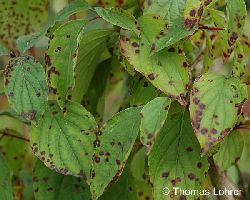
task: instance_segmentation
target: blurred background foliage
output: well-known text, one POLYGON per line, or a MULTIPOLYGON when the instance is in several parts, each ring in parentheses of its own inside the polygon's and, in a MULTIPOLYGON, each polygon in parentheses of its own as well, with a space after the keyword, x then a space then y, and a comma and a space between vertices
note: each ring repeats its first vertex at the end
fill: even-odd
MULTIPOLYGON (((13 173, 13 180, 15 199, 20 199, 29 200, 34 199, 32 171, 36 160, 30 149, 28 142, 28 126, 16 119, 14 114, 12 115, 7 99, 3 92, 3 70, 8 61, 9 56, 2 56, 0 59, 0 151, 13 173), (7 135, 10 133, 12 136, 7 135)), ((134 96, 132 90, 141 90, 140 84, 145 84, 145 80, 141 81, 141 76, 136 80, 133 88, 126 84, 127 77, 123 75, 119 61, 112 59, 110 62, 102 63, 104 65, 112 66, 107 75, 109 78, 106 88, 100 99, 96 102, 94 107, 88 104, 89 101, 93 101, 92 97, 96 95, 95 91, 88 91, 83 103, 86 107, 94 113, 97 119, 99 110, 103 110, 103 118, 98 120, 105 122, 115 113, 120 110, 126 98, 130 98, 130 106, 144 104, 147 99, 134 96)), ((250 131, 248 125, 240 127, 240 130, 245 130, 242 132, 245 144, 241 158, 237 163, 226 172, 229 177, 229 180, 243 188, 249 193, 248 196, 250 200, 250 131)), ((79 17, 87 19, 94 19, 92 23, 89 23, 85 30, 87 32, 94 29, 102 29, 111 26, 101 19, 95 19, 96 14, 88 10, 86 13, 77 13, 71 18, 79 17)), ((51 0, 48 9, 48 16, 47 20, 42 26, 47 27, 52 23, 56 13, 57 13, 68 4, 71 0, 51 0)), ((106 7, 121 6, 130 9, 139 9, 134 5, 136 1, 130 0, 125 1, 121 0, 116 1, 108 0, 87 0, 91 5, 108 6, 106 7)), ((29 51, 30 54, 44 64, 44 54, 47 48, 48 43, 48 39, 44 37, 33 47, 29 51)), ((244 32, 246 36, 250 37, 250 1, 246 0, 248 11, 248 17, 244 32)), ((114 50, 112 49, 106 49, 99 59, 99 63, 110 57, 114 50)), ((248 100, 244 106, 244 116, 250 121, 250 101, 248 100)), ((245 78, 246 83, 250 84, 250 63, 248 59, 245 78)), ((225 70, 220 67, 221 61, 219 60, 214 63, 221 70, 225 70)), ((95 76, 99 78, 104 74, 96 72, 95 76)), ((30 31, 41 31, 41 27, 40 28, 30 31)), ((105 88, 99 88, 99 91, 103 91, 105 88)), ((246 41, 250 46, 250 39, 246 41)), ((142 90, 141 93, 146 93, 146 90, 142 90)), ((154 87, 150 88, 147 90, 154 90, 154 87)), ((91 85, 95 85, 95 83, 90 83, 90 89, 91 85)), ((248 58, 250 57, 250 52, 248 52, 248 58)), ((214 199, 214 196, 207 199, 214 199)), ((11 43, 9 47, 14 47, 11 43)), ((250 88, 248 85, 249 93, 250 95, 250 88)), ((104 195, 104 199, 109 198, 104 195)), ((25 32, 27 35, 29 32, 25 32)), ((136 94, 139 92, 134 92, 136 94)))

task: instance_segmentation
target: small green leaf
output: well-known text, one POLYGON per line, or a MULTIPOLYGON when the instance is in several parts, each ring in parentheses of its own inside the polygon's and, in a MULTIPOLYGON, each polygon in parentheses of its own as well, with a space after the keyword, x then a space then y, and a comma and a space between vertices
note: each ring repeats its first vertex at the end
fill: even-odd
POLYGON ((87 21, 81 20, 74 20, 65 23, 55 30, 53 34, 49 43, 49 47, 46 54, 45 53, 46 70, 48 78, 51 91, 58 96, 58 99, 60 106, 63 106, 66 100, 66 97, 70 99, 67 95, 73 88, 75 84, 75 80, 74 69, 75 69, 78 52, 78 46, 80 42, 81 35, 83 28, 87 21))
POLYGON ((65 106, 63 112, 59 107, 55 101, 51 101, 48 109, 43 117, 39 120, 37 125, 33 125, 30 131, 30 141, 34 154, 48 167, 55 170, 60 173, 74 175, 89 180, 90 176, 92 157, 94 153, 94 142, 96 138, 95 131, 98 130, 95 120, 87 110, 78 103, 70 102, 65 106))
POLYGON ((79 12, 79 11, 83 11, 87 9, 89 7, 87 2, 84 0, 75 0, 69 4, 57 13, 56 16, 55 20, 58 21, 62 21, 66 19, 73 14, 79 12))
POLYGON ((247 97, 247 90, 246 85, 241 83, 241 81, 237 78, 227 78, 222 75, 218 75, 214 73, 205 73, 199 80, 195 81, 193 86, 192 93, 190 99, 190 113, 192 121, 193 126, 195 130, 196 134, 202 148, 202 155, 206 154, 209 150, 225 137, 232 129, 237 122, 238 116, 241 112, 242 106, 247 97))
POLYGON ((206 45, 204 55, 203 66, 202 73, 205 73, 209 71, 209 70, 213 65, 213 59, 214 57, 212 49, 212 40, 211 40, 209 32, 205 31, 204 32, 206 39, 206 45))
POLYGON ((33 33, 29 35, 20 36, 17 40, 17 47, 21 54, 24 54, 25 52, 26 51, 32 47, 39 41, 44 37, 44 32, 36 32, 38 33, 33 33))
POLYGON ((5 163, 4 164, 4 160, 0 154, 0 178, 0 199, 7 200, 13 200, 14 198, 14 192, 12 186, 12 175, 9 169, 5 163))
POLYGON ((49 169, 41 162, 37 160, 34 171, 33 184, 35 199, 38 200, 44 200, 44 196, 48 200, 75 200, 90 199, 90 193, 89 188, 83 179, 74 177, 72 176, 67 176, 56 173, 56 172, 49 169))
MULTIPOLYGON (((200 147, 192 128, 189 117, 189 113, 184 109, 186 108, 181 108, 181 111, 170 113, 167 118, 163 127, 158 135, 151 151, 148 158, 150 179, 153 184, 154 190, 154 200, 170 199, 170 196, 163 196, 164 188, 169 188, 170 192, 173 191, 173 187, 178 187, 184 190, 196 190, 203 187, 205 177, 205 173, 208 168, 208 163, 206 157, 200 158, 200 147)), ((178 198, 180 196, 175 196, 176 200, 178 198)))
POLYGON ((24 118, 28 120, 33 120, 43 114, 47 105, 48 95, 48 89, 45 75, 43 67, 40 63, 36 62, 33 57, 19 57, 11 60, 5 69, 5 92, 12 107, 16 112, 24 118))
POLYGON ((97 66, 99 60, 101 55, 105 49, 107 38, 115 31, 112 29, 105 29, 103 30, 94 30, 89 32, 83 33, 81 40, 80 45, 78 52, 78 56, 75 69, 76 75, 76 83, 72 93, 72 98, 74 101, 81 102, 83 97, 86 93, 87 92, 97 66))
POLYGON ((139 32, 136 19, 127 11, 120 8, 106 8, 96 7, 95 10, 100 17, 112 24, 120 27, 127 30, 131 30, 135 32, 138 36, 139 32))
POLYGON ((140 134, 140 139, 143 144, 147 147, 149 148, 152 146, 157 135, 160 131, 167 117, 171 102, 170 98, 164 97, 157 97, 145 105, 142 110, 141 113, 142 118, 140 128, 141 133, 140 134))
POLYGON ((122 31, 120 38, 120 44, 121 54, 127 59, 130 64, 134 66, 135 70, 139 72, 144 76, 158 89, 177 100, 183 104, 185 104, 185 98, 187 91, 187 85, 189 81, 189 69, 187 61, 182 49, 179 47, 172 47, 168 49, 165 49, 160 52, 151 55, 152 49, 154 49, 154 45, 152 45, 144 36, 140 41, 133 35, 127 31, 122 31))
POLYGON ((96 199, 101 196, 101 195, 110 183, 115 180, 119 177, 124 167, 126 161, 131 151, 138 134, 139 130, 140 120, 140 114, 141 108, 128 108, 112 117, 104 126, 101 132, 101 136, 98 137, 98 143, 93 160, 94 160, 92 172, 92 179, 90 185, 91 192, 94 199, 96 199))
POLYGON ((224 140, 219 144, 220 146, 220 148, 218 152, 214 155, 214 159, 216 163, 217 164, 218 164, 221 170, 226 170, 237 162, 241 156, 243 150, 244 142, 243 138, 240 132, 236 131, 232 131, 228 136, 226 136, 224 140))

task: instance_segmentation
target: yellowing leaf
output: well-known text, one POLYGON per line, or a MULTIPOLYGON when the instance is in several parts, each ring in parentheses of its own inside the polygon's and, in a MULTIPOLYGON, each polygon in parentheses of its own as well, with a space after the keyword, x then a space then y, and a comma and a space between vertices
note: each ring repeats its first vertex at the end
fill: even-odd
POLYGON ((246 85, 242 83, 238 78, 226 78, 225 76, 212 73, 206 73, 198 80, 194 83, 190 100, 190 113, 192 121, 193 126, 195 130, 196 134, 202 148, 202 155, 206 154, 207 152, 227 135, 228 135, 236 123, 239 115, 241 111, 242 106, 247 97, 246 85))

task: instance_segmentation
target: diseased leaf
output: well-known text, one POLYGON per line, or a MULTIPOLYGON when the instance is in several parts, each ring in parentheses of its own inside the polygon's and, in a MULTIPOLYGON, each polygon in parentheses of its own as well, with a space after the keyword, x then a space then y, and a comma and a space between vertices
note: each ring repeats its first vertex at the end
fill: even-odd
POLYGON ((144 145, 149 149, 153 144, 155 139, 160 131, 167 117, 171 102, 170 98, 164 97, 157 97, 145 105, 142 110, 141 113, 142 118, 140 128, 141 133, 140 134, 140 139, 143 144, 144 145))
POLYGON ((25 57, 20 57, 12 59, 6 67, 5 70, 5 92, 12 107, 16 112, 24 118, 28 120, 33 120, 43 114, 47 105, 48 95, 48 89, 45 75, 43 66, 31 57, 27 56, 25 57))
POLYGON ((133 31, 138 35, 139 35, 139 31, 138 27, 137 22, 133 15, 132 15, 127 11, 120 8, 106 8, 96 7, 95 10, 100 17, 112 24, 120 27, 124 29, 133 31))
POLYGON ((204 9, 201 4, 201 0, 186 0, 186 3, 184 13, 184 24, 186 29, 189 30, 196 25, 199 21, 199 19, 203 13, 203 9, 204 9))
POLYGON ((5 163, 4 164, 4 160, 0 154, 0 178, 0 199, 7 200, 13 200, 14 196, 14 192, 12 187, 12 183, 11 178, 12 180, 12 175, 9 169, 5 163))
POLYGON ((90 193, 89 188, 83 179, 74 177, 72 176, 67 176, 59 174, 47 168, 42 162, 38 161, 37 162, 34 171, 33 184, 35 199, 39 200, 43 200, 45 196, 47 200, 70 200, 68 199, 75 200, 90 199, 90 193))
POLYGON ((236 131, 232 131, 228 136, 226 136, 224 140, 219 144, 220 146, 220 148, 218 152, 214 155, 214 159, 216 163, 217 164, 218 164, 221 170, 227 170, 230 166, 234 165, 238 161, 241 156, 243 150, 244 142, 243 138, 240 132, 236 131))
POLYGON ((192 124, 195 130, 198 139, 202 148, 202 155, 206 154, 209 150, 225 137, 232 129, 236 123, 239 115, 241 111, 242 106, 247 97, 246 85, 242 83, 238 78, 227 78, 222 75, 218 75, 214 73, 205 73, 199 80, 195 81, 193 86, 192 93, 190 99, 190 113, 192 121, 192 124))
MULTIPOLYGON (((193 131, 189 118, 189 113, 184 109, 186 108, 181 108, 181 110, 177 112, 170 113, 167 118, 164 125, 156 139, 148 158, 150 179, 153 184, 154 192, 154 199, 157 200, 167 199, 171 197, 162 195, 165 187, 169 188, 170 192, 173 191, 173 187, 178 187, 184 190, 190 190, 202 188, 204 183, 205 173, 208 168, 208 163, 206 157, 200 158, 200 147, 198 142, 193 131)), ((181 198, 178 196, 173 196, 177 199, 181 198)))
POLYGON ((30 143, 33 151, 38 158, 48 167, 60 173, 67 175, 73 175, 89 180, 90 176, 92 157, 94 153, 94 143, 96 139, 95 133, 98 129, 95 120, 87 110, 79 104, 74 102, 70 102, 64 107, 63 111, 61 110, 55 101, 52 101, 44 116, 39 120, 37 126, 33 125, 30 131, 30 143))
POLYGON ((246 59, 244 51, 243 46, 238 40, 236 43, 236 45, 234 51, 233 63, 232 74, 235 77, 242 77, 244 75, 246 64, 246 59))
POLYGON ((188 36, 193 34, 197 28, 197 26, 193 26, 196 24, 190 22, 189 20, 185 22, 183 18, 186 2, 185 0, 173 0, 165 1, 159 0, 155 0, 153 1, 145 1, 146 6, 145 7, 144 11, 144 15, 149 14, 159 16, 164 18, 167 22, 167 29, 164 30, 160 35, 159 39, 156 41, 155 46, 155 52, 159 52, 159 51, 172 45, 178 42, 182 39, 188 36))
POLYGON ((75 84, 75 77, 74 72, 76 64, 76 61, 78 53, 78 48, 80 41, 82 31, 86 21, 82 20, 74 20, 65 23, 58 28, 54 31, 49 43, 49 47, 46 54, 45 53, 46 70, 48 78, 51 91, 58 96, 58 99, 60 106, 63 106, 66 100, 71 98, 71 96, 67 96, 68 94, 73 88, 75 84))
POLYGON ((212 42, 211 37, 209 33, 210 32, 205 31, 204 33, 206 38, 206 45, 204 55, 203 66, 202 73, 205 73, 209 71, 209 70, 213 65, 213 59, 214 57, 212 49, 212 42))
POLYGON ((126 31, 121 31, 120 42, 121 54, 127 59, 130 64, 134 66, 135 70, 139 72, 143 75, 158 89, 177 100, 183 104, 185 104, 185 98, 187 90, 187 86, 189 81, 189 71, 188 64, 181 48, 177 47, 172 47, 168 49, 165 49, 151 56, 151 52, 154 48, 144 36, 140 41, 130 33, 126 31))
POLYGON ((105 48, 108 37, 115 31, 112 29, 105 29, 103 30, 94 30, 83 34, 81 39, 80 46, 78 52, 78 56, 75 68, 76 76, 76 83, 72 93, 72 100, 79 102, 81 102, 81 101, 83 97, 86 93, 88 91, 89 85, 92 79, 98 63, 99 59, 105 48))
POLYGON ((47 0, 35 0, 37 1, 29 0, 11 0, 13 1, 5 0, 1 0, 0 7, 0 11, 1 15, 0 20, 0 27, 1 33, 0 42, 6 44, 10 48, 15 48, 15 41, 18 37, 23 35, 27 35, 32 32, 38 31, 46 20, 48 15, 48 11, 49 1, 47 0))
POLYGON ((245 20, 247 15, 247 12, 245 2, 244 0, 226 0, 227 11, 228 19, 228 29, 232 34, 232 32, 241 33, 243 29, 245 24, 245 20))
POLYGON ((141 108, 128 108, 112 117, 104 126, 102 129, 101 134, 98 138, 98 143, 96 143, 96 147, 95 154, 93 160, 92 179, 90 185, 91 192, 94 199, 96 199, 101 196, 101 195, 110 183, 115 181, 119 177, 123 170, 126 161, 131 151, 138 134, 139 130, 140 120, 140 112, 141 108))

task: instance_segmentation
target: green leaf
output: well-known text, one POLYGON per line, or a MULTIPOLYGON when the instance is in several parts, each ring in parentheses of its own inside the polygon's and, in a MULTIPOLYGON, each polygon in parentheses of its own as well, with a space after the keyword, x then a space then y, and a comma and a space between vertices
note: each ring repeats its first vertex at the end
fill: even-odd
POLYGON ((21 54, 24 54, 25 52, 26 51, 32 47, 39 41, 43 38, 45 33, 43 32, 36 32, 38 33, 33 33, 29 35, 20 36, 17 40, 17 47, 21 54))
POLYGON ((83 107, 79 103, 71 102, 67 103, 63 111, 59 107, 56 102, 52 101, 44 116, 39 120, 37 125, 33 125, 30 131, 30 141, 34 154, 48 167, 55 170, 60 173, 68 175, 68 174, 80 177, 89 180, 91 168, 92 158, 94 151, 95 131, 98 130, 95 120, 91 114, 83 107))
POLYGON ((81 39, 80 46, 78 52, 78 56, 76 64, 75 72, 76 72, 76 81, 75 87, 72 93, 72 98, 74 101, 81 102, 81 101, 83 97, 87 92, 91 81, 94 74, 101 55, 105 49, 106 45, 106 42, 108 38, 114 31, 113 29, 106 29, 102 30, 94 30, 83 34, 81 39))
POLYGON ((15 0, 11 1, 7 0, 2 0, 0 6, 0 14, 1 12, 0 21, 1 38, 0 40, 10 48, 15 48, 15 41, 19 36, 26 35, 32 32, 38 31, 46 20, 48 15, 48 8, 49 0, 35 0, 37 1, 29 0, 15 0))
POLYGON ((227 11, 228 19, 228 30, 231 32, 241 33, 244 27, 247 14, 247 12, 245 2, 244 0, 226 0, 227 11))
POLYGON ((226 170, 237 162, 241 156, 243 150, 244 142, 243 138, 240 132, 236 131, 232 131, 229 135, 225 137, 225 138, 220 144, 220 148, 218 152, 214 155, 214 159, 216 163, 217 164, 218 164, 221 170, 226 170))
POLYGON ((144 15, 148 14, 160 16, 164 18, 167 22, 167 29, 162 32, 158 40, 156 41, 155 46, 155 52, 159 52, 161 50, 170 46, 191 35, 197 30, 197 26, 189 26, 188 30, 187 28, 189 24, 184 22, 184 21, 183 17, 186 4, 186 0, 167 0, 169 1, 153 0, 144 10, 144 15), (186 27, 185 26, 186 23, 186 27))
POLYGON ((46 68, 47 75, 48 77, 51 90, 54 94, 57 94, 60 106, 63 106, 66 100, 66 96, 69 100, 71 96, 67 96, 68 94, 73 88, 75 84, 75 77, 74 72, 76 64, 76 61, 78 53, 78 46, 80 42, 81 35, 83 28, 87 21, 81 20, 74 20, 65 23, 55 30, 53 34, 49 43, 49 47, 45 56, 46 68))
POLYGON ((181 111, 170 113, 166 120, 164 125, 156 139, 156 140, 148 158, 150 179, 153 184, 154 190, 154 200, 161 200, 165 198, 171 198, 163 195, 164 189, 166 186, 171 192, 174 187, 178 187, 184 190, 190 190, 202 188, 206 172, 208 168, 208 163, 206 157, 200 158, 200 147, 198 142, 193 131, 189 118, 189 114, 183 107, 181 111))
POLYGON ((120 175, 124 167, 126 161, 131 151, 138 134, 139 130, 140 120, 140 112, 141 108, 128 108, 112 117, 104 126, 102 129, 101 134, 98 138, 98 147, 95 152, 93 167, 92 172, 92 179, 90 185, 91 192, 94 199, 96 199, 101 196, 101 195, 109 184, 112 181, 116 180, 120 175))
POLYGON ((1 155, 0 156, 0 178, 0 199, 7 200, 13 200, 14 196, 14 192, 12 187, 12 183, 11 178, 12 180, 12 175, 9 169, 6 164, 5 164, 3 159, 1 155))
POLYGON ((120 46, 122 55, 127 59, 130 64, 134 66, 135 70, 139 72, 147 78, 155 87, 163 92, 168 95, 179 101, 183 104, 185 104, 185 96, 187 92, 186 87, 189 81, 189 71, 188 64, 181 48, 177 47, 172 47, 168 49, 165 49, 151 56, 151 51, 154 46, 151 46, 150 42, 144 37, 140 40, 139 40, 130 33, 126 31, 122 31, 120 38, 120 46))
POLYGON ((109 189, 100 197, 100 200, 138 200, 136 197, 135 189, 133 184, 133 180, 129 171, 129 167, 127 165, 116 183, 113 184, 111 188, 107 188, 109 189))
POLYGON ((139 77, 133 77, 133 86, 132 86, 129 98, 131 108, 133 106, 140 106, 145 104, 159 95, 160 93, 151 83, 141 76, 137 76, 139 77))
POLYGON ((120 27, 127 30, 131 30, 135 32, 138 36, 139 35, 139 31, 136 19, 127 11, 120 8, 106 8, 96 7, 95 10, 100 17, 112 24, 120 27))
POLYGON ((154 141, 161 129, 167 117, 171 102, 170 98, 164 97, 157 97, 145 105, 142 110, 141 113, 142 118, 140 128, 141 133, 140 134, 140 139, 143 144, 144 145, 148 148, 149 148, 153 145, 154 141))
POLYGON ((9 54, 9 52, 8 48, 7 48, 4 46, 0 44, 0 56, 7 55, 9 54))
POLYGON ((34 60, 34 58, 28 56, 26 57, 20 57, 12 59, 6 67, 5 70, 5 92, 12 107, 20 116, 28 120, 33 120, 43 114, 47 105, 48 95, 48 89, 45 75, 43 67, 41 64, 34 60))
POLYGON ((203 66, 202 73, 205 73, 209 71, 209 70, 213 65, 213 59, 214 57, 212 49, 212 40, 211 40, 209 32, 205 31, 204 32, 206 39, 206 45, 204 55, 203 66))
POLYGON ((62 21, 66 19, 73 14, 79 12, 79 11, 83 11, 87 9, 89 7, 87 2, 84 0, 75 0, 69 4, 57 13, 56 16, 55 20, 58 21, 62 21))
POLYGON ((247 97, 247 90, 246 85, 241 83, 241 81, 237 78, 227 78, 222 75, 218 75, 214 73, 205 73, 199 80, 195 81, 192 89, 192 93, 190 99, 190 113, 192 121, 193 126, 195 130, 196 134, 202 148, 202 154, 206 154, 209 150, 225 137, 232 129, 237 122, 238 116, 241 112, 242 106, 247 97))
MULTIPOLYGON (((28 149, 27 146, 26 142, 17 138, 8 136, 3 136, 5 137, 1 137, 0 144, 0 151, 2 154, 6 162, 6 163, 13 173, 16 175, 21 171, 23 164, 23 160, 26 153, 28 149)), ((16 133, 18 132, 12 130, 8 130, 8 132, 12 132, 10 133, 15 136, 20 137, 20 133, 16 133)))
POLYGON ((87 185, 84 181, 83 179, 74 177, 72 176, 67 176, 59 174, 51 170, 44 166, 42 162, 38 161, 37 162, 34 171, 33 185, 35 197, 36 200, 43 200, 45 196, 47 200, 70 200, 68 199, 75 200, 90 199, 90 193, 89 189, 87 185))

